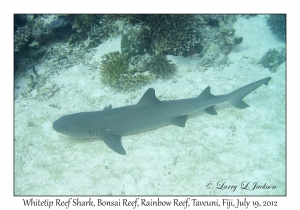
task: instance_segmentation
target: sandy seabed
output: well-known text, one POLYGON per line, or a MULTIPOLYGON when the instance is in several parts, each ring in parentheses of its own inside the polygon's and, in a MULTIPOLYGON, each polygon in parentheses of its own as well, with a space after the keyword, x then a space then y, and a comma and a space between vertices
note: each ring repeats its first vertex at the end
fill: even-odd
MULTIPOLYGON (((211 67, 203 72, 196 57, 167 56, 177 65, 178 71, 172 80, 156 80, 137 91, 128 94, 115 92, 111 88, 101 84, 98 70, 90 70, 83 65, 76 65, 51 77, 51 82, 61 88, 54 96, 44 101, 32 99, 16 98, 15 103, 15 195, 286 195, 286 137, 285 133, 286 123, 286 73, 285 62, 280 66, 277 72, 273 73, 256 63, 268 49, 286 45, 272 34, 266 25, 264 14, 249 19, 241 18, 235 24, 236 36, 243 36, 243 42, 235 47, 228 56, 229 64, 221 69, 211 67), (236 89, 266 77, 273 77, 267 86, 262 86, 247 96, 244 101, 251 106, 246 109, 238 109, 226 103, 215 106, 218 115, 213 116, 201 111, 188 116, 185 128, 170 125, 150 131, 123 137, 121 141, 128 155, 123 156, 113 152, 100 140, 75 139, 55 132, 52 127, 54 121, 64 115, 77 112, 102 110, 106 105, 112 104, 113 108, 137 103, 145 91, 151 87, 155 89, 157 98, 161 100, 170 100, 197 97, 207 86, 211 86, 211 93, 215 95, 226 94, 236 89), (61 109, 53 108, 48 104, 57 104, 61 109), (35 122, 36 126, 28 126, 29 121, 35 122)), ((120 35, 98 46, 97 51, 91 60, 99 62, 103 54, 120 49, 120 35)), ((17 78, 15 83, 22 88, 27 85, 29 79, 17 78)), ((45 71, 40 64, 36 69, 39 73, 45 71)))

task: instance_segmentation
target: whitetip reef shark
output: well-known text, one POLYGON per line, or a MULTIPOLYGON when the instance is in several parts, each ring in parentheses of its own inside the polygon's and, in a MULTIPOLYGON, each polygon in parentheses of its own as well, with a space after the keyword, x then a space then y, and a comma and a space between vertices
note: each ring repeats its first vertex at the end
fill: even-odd
POLYGON ((271 78, 272 77, 268 77, 252 83, 251 83, 228 94, 215 96, 210 93, 210 87, 207 87, 198 97, 178 100, 161 101, 156 98, 154 88, 149 88, 136 105, 131 105, 122 107, 114 108, 110 105, 106 107, 101 111, 89 112, 83 112, 66 115, 60 118, 53 123, 53 129, 58 132, 70 136, 78 138, 101 138, 109 148, 122 155, 127 154, 121 143, 121 137, 127 135, 134 134, 170 124, 185 128, 185 124, 188 114, 201 110, 203 110, 207 113, 213 115, 218 115, 214 108, 218 104, 225 102, 228 102, 232 105, 237 108, 243 109, 249 106, 242 99, 247 95, 259 87, 263 84, 267 85, 271 78))

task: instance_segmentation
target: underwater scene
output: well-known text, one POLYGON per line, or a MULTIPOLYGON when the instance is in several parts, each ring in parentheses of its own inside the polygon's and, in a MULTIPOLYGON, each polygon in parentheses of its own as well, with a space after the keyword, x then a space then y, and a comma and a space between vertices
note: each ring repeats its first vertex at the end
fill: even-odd
POLYGON ((14 196, 51 195, 136 195, 274 195, 286 195, 286 14, 241 15, 225 14, 96 14, 91 15, 33 14, 14 14, 14 196))

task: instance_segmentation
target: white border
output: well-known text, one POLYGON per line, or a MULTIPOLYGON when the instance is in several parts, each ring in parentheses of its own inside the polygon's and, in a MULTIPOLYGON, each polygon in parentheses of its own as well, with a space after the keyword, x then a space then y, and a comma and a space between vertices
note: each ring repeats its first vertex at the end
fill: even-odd
MULTIPOLYGON (((300 90, 299 83, 299 65, 296 60, 299 59, 299 13, 297 9, 296 1, 275 1, 267 0, 263 1, 259 0, 243 1, 238 0, 214 1, 151 1, 101 1, 64 1, 35 1, 31 0, 23 1, 18 0, 5 3, 1 2, 1 16, 0 20, 1 28, 1 72, 1 89, 1 141, 0 152, 1 156, 0 209, 23 209, 22 201, 22 197, 13 197, 13 89, 13 14, 16 13, 167 13, 274 13, 287 13, 287 91, 288 106, 287 119, 287 162, 287 197, 247 197, 247 200, 257 200, 261 202, 264 200, 277 200, 279 206, 292 207, 299 206, 297 193, 299 184, 297 177, 299 177, 298 150, 299 135, 298 131, 299 103, 298 99, 300 90)), ((213 200, 218 197, 201 197, 202 200, 213 200)), ((105 199, 115 200, 118 197, 106 197, 105 199)), ((45 209, 45 207, 36 207, 33 209, 45 209)), ((50 209, 62 209, 62 207, 56 207, 50 209)), ((235 197, 234 199, 240 198, 244 197, 235 197)))

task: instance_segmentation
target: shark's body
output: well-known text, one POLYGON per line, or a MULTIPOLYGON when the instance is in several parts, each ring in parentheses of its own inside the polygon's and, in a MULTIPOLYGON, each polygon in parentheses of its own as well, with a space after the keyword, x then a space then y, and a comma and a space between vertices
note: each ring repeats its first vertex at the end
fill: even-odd
POLYGON ((178 100, 160 101, 156 98, 154 89, 152 88, 148 89, 138 103, 135 105, 126 106, 112 109, 111 106, 105 107, 103 111, 88 112, 84 112, 67 115, 60 118, 53 123, 53 129, 60 133, 79 138, 101 138, 111 149, 120 154, 126 155, 126 153, 121 143, 121 137, 127 135, 133 134, 170 124, 176 125, 181 127, 185 126, 186 119, 188 114, 201 110, 205 110, 209 114, 215 115, 217 114, 213 107, 216 105, 225 102, 229 102, 234 106, 242 109, 248 107, 246 103, 242 101, 244 97, 259 87, 263 84, 267 85, 271 78, 269 77, 244 86, 226 95, 213 96, 210 92, 210 87, 207 87, 198 97, 178 100))

